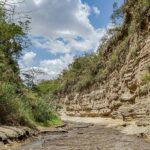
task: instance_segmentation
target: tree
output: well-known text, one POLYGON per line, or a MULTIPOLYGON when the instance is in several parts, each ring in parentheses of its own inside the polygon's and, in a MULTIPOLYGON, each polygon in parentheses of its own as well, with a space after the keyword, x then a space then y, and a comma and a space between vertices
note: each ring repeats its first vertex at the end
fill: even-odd
POLYGON ((1 46, 0 48, 3 49, 8 56, 11 57, 13 56, 13 58, 20 56, 21 51, 28 45, 29 41, 26 34, 27 33, 29 28, 28 27, 30 22, 30 18, 26 16, 27 17, 19 16, 15 13, 15 4, 11 3, 10 3, 6 0, 4 2, 0 2, 0 46, 1 46), (17 16, 19 17, 16 17, 17 16))
POLYGON ((122 16, 124 16, 122 11, 122 7, 118 7, 118 3, 116 2, 114 2, 113 5, 113 12, 111 16, 112 23, 116 25, 120 23, 122 18, 124 17, 122 16))
POLYGON ((27 34, 26 33, 26 29, 19 23, 21 22, 26 24, 26 20, 25 20, 21 18, 18 20, 15 19, 16 13, 14 9, 15 6, 9 3, 5 0, 6 1, 0 1, 0 117, 0 124, 19 124, 21 120, 27 120, 27 113, 29 117, 29 113, 25 110, 27 110, 24 102, 23 101, 23 97, 19 96, 24 94, 23 93, 22 83, 19 76, 19 69, 17 61, 17 59, 20 55, 22 50, 23 50, 24 43, 26 42, 25 38, 27 34), (22 114, 21 110, 25 111, 22 114))
POLYGON ((19 67, 17 61, 17 60, 21 54, 22 50, 27 47, 30 43, 28 38, 27 37, 28 28, 30 21, 31 20, 27 17, 22 17, 20 13, 20 15, 17 14, 15 10, 15 5, 17 4, 11 3, 10 3, 6 0, 4 1, 0 1, 0 50, 1 54, 4 54, 0 58, 4 62, 5 66, 5 71, 4 69, 2 73, 1 71, 1 76, 3 76, 3 74, 9 75, 11 79, 8 81, 10 81, 15 82, 12 79, 14 77, 18 79, 14 79, 16 83, 16 80, 19 80, 19 67), (7 71, 12 72, 9 74, 16 74, 14 75, 10 75, 4 72, 9 72, 7 71), (6 66, 7 64, 7 68, 6 66))
POLYGON ((35 68, 31 68, 31 69, 26 70, 22 72, 23 80, 23 81, 25 84, 26 86, 27 84, 27 87, 34 89, 35 86, 37 81, 38 76, 47 74, 43 71, 43 70, 35 68))

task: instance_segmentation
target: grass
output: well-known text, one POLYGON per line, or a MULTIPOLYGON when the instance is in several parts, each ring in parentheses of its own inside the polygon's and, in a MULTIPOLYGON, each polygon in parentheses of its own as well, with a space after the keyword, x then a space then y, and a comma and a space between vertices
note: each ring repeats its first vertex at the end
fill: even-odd
POLYGON ((60 125, 63 123, 62 120, 58 117, 56 117, 51 120, 43 123, 43 122, 38 123, 40 122, 38 122, 37 125, 38 128, 43 127, 48 127, 60 125))

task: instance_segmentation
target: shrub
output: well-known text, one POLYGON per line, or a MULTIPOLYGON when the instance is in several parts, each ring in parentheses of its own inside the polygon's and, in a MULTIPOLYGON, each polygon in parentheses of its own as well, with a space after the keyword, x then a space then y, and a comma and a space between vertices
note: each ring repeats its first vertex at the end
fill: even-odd
POLYGON ((44 123, 50 121, 52 121, 55 117, 56 119, 56 115, 54 113, 54 108, 51 103, 46 100, 44 100, 40 98, 38 99, 37 100, 37 101, 33 108, 33 114, 35 121, 44 123))
POLYGON ((5 82, 1 82, 0 85, 0 117, 1 115, 0 120, 1 123, 10 124, 17 124, 15 123, 19 124, 20 120, 20 116, 23 116, 25 113, 21 115, 22 114, 20 114, 24 107, 24 106, 20 99, 16 93, 15 90, 17 88, 13 85, 9 83, 5 82))
POLYGON ((41 98, 35 93, 29 90, 24 90, 22 94, 20 94, 20 95, 16 93, 16 88, 13 84, 5 82, 0 82, 0 123, 4 124, 13 125, 11 124, 18 125, 26 125, 31 127, 35 127, 36 122, 41 122, 45 123, 50 121, 54 121, 57 117, 54 112, 55 107, 54 106, 52 107, 53 104, 48 101, 48 97, 46 100, 45 96, 41 98))
POLYGON ((85 89, 90 86, 93 80, 92 76, 89 74, 84 75, 86 76, 81 77, 81 78, 77 83, 75 86, 75 89, 78 91, 85 89))
POLYGON ((142 96, 147 95, 150 91, 150 83, 149 83, 147 84, 146 84, 140 87, 139 93, 141 97, 142 96))
POLYGON ((45 123, 54 121, 57 117, 57 114, 56 116, 55 111, 56 107, 54 102, 52 101, 51 100, 51 94, 44 94, 42 95, 38 93, 26 89, 23 94, 22 99, 24 106, 21 112, 22 116, 20 117, 24 120, 21 122, 25 122, 28 125, 34 125, 36 123, 45 123))
POLYGON ((146 84, 150 83, 150 73, 145 73, 147 74, 144 74, 141 80, 142 81, 142 85, 146 85, 146 84))
POLYGON ((51 80, 47 81, 44 81, 38 84, 36 87, 37 92, 41 95, 42 94, 43 95, 51 93, 52 94, 56 92, 59 88, 60 84, 58 80, 51 80))
POLYGON ((101 82, 107 78, 108 73, 108 69, 106 68, 107 69, 102 70, 104 69, 99 70, 98 74, 96 76, 95 80, 99 82, 101 82))

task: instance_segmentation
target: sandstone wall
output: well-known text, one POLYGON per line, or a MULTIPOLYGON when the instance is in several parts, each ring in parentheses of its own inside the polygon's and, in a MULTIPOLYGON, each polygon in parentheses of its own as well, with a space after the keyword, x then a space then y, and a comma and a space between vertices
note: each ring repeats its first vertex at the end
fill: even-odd
POLYGON ((99 116, 104 117, 121 118, 125 120, 130 120, 135 119, 139 125, 145 125, 150 124, 150 84, 141 85, 141 79, 145 73, 150 73, 150 36, 143 40, 139 44, 139 40, 136 36, 130 41, 129 52, 127 58, 126 56, 126 61, 120 71, 114 70, 107 81, 103 84, 99 85, 99 88, 95 89, 88 93, 72 93, 61 99, 61 102, 65 104, 66 108, 66 114, 76 116, 92 116, 94 117, 99 116), (131 58, 131 50, 135 50, 136 56, 131 58))

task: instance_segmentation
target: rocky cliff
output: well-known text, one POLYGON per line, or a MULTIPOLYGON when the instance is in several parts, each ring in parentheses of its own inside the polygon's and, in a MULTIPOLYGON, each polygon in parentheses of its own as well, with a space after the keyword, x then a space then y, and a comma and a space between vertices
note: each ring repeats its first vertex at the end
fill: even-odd
POLYGON ((91 86, 85 91, 74 91, 67 93, 62 97, 60 98, 60 102, 64 104, 66 109, 66 114, 73 116, 80 116, 105 117, 118 118, 129 121, 134 119, 138 125, 146 125, 150 124, 150 11, 149 13, 150 8, 149 1, 147 4, 143 4, 143 9, 141 5, 137 5, 141 3, 141 0, 135 1, 128 0, 124 8, 128 10, 125 15, 124 23, 121 32, 122 32, 118 39, 120 41, 110 50, 111 44, 105 48, 104 58, 105 60, 110 59, 112 53, 123 43, 123 50, 119 51, 118 55, 119 61, 118 65, 110 71, 106 78, 95 86, 91 86), (141 13, 139 12, 142 16, 142 11, 146 13, 144 13, 143 21, 140 22, 140 26, 138 26, 136 32, 130 33, 133 26, 133 22, 137 22, 134 19, 135 15, 134 11, 136 11, 140 9, 141 13))

